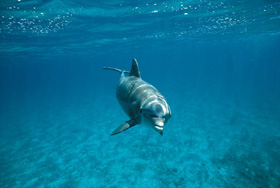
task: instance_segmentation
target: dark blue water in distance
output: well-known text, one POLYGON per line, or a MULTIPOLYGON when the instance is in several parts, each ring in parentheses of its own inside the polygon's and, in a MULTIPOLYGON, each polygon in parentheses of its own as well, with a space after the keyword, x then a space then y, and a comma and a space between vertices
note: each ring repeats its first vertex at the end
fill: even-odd
POLYGON ((280 188, 280 3, 276 0, 224 0, 212 1, 208 0, 170 1, 133 1, 46 0, 1 0, 0 7, 0 188, 38 188, 42 187, 93 188, 220 188, 280 188), (163 136, 146 126, 138 125, 116 136, 110 136, 113 130, 129 118, 122 110, 115 96, 115 90, 120 74, 116 72, 103 70, 104 65, 130 71, 132 58, 138 59, 142 78, 153 85, 165 96, 172 110, 172 117, 164 127, 163 136))

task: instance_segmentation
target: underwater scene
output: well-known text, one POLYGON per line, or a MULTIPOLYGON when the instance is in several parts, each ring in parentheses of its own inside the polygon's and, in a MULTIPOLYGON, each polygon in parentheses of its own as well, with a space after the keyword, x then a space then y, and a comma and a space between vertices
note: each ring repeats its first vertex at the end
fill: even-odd
POLYGON ((189 0, 185 1, 165 0, 138 1, 110 0, 105 1, 95 0, 1 0, 0 5, 0 188, 157 188, 280 188, 280 0, 189 0))

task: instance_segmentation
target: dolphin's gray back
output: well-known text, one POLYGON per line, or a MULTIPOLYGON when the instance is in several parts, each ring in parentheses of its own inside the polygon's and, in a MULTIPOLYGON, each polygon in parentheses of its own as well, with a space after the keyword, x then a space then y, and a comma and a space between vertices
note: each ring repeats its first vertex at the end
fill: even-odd
POLYGON ((125 112, 129 115, 131 119, 135 119, 140 122, 140 115, 139 117, 140 112, 140 108, 143 102, 147 99, 153 97, 162 96, 157 89, 150 84, 144 81, 140 78, 133 76, 128 76, 130 77, 125 77, 121 78, 117 87, 117 90, 116 95, 119 102, 125 112))

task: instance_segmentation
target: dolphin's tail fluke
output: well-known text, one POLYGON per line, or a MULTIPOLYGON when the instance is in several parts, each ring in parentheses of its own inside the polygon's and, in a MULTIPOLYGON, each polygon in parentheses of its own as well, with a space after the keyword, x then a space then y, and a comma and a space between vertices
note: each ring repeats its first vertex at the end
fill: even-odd
POLYGON ((122 75, 126 73, 130 75, 128 76, 133 76, 141 78, 138 64, 137 60, 135 59, 136 58, 132 59, 132 65, 130 73, 129 71, 121 70, 116 68, 108 67, 103 67, 104 70, 111 70, 116 71, 122 74, 122 75))
POLYGON ((113 70, 121 73, 121 70, 116 68, 106 67, 102 68, 105 70, 113 70))
POLYGON ((130 74, 130 72, 128 71, 122 70, 115 68, 109 67, 105 67, 102 69, 107 70, 111 70, 116 71, 120 73, 124 72, 125 73, 130 74))
POLYGON ((111 70, 116 71, 120 73, 121 73, 121 78, 126 77, 124 75, 125 73, 130 74, 130 72, 128 71, 122 70, 115 68, 109 67, 105 67, 102 69, 107 70, 111 70))

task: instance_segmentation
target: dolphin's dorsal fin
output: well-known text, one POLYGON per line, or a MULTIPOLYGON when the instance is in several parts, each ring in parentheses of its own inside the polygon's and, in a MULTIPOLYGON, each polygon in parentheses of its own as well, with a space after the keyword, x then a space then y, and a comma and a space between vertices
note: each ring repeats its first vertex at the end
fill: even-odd
POLYGON ((138 64, 137 60, 134 58, 132 61, 132 65, 130 73, 130 76, 134 76, 140 78, 141 78, 138 64))

